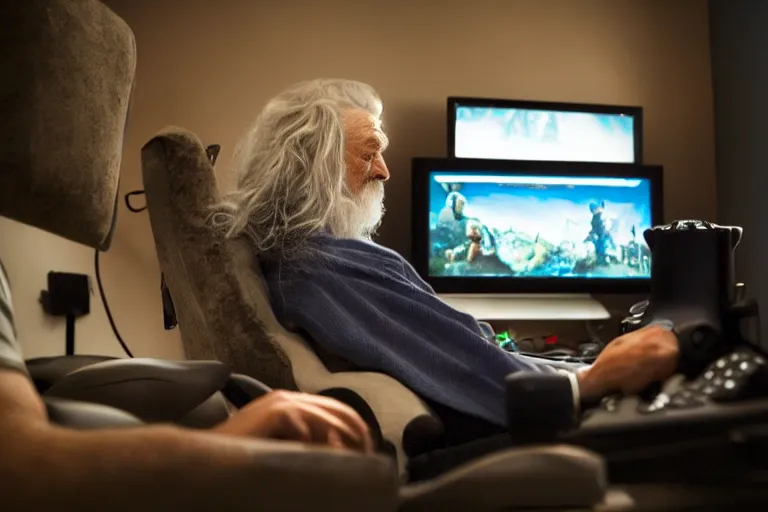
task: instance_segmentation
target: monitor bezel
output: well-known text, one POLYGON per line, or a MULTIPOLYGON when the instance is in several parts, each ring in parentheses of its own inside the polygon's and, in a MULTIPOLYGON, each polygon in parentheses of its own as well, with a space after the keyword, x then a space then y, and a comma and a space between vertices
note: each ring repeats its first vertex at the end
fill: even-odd
POLYGON ((430 171, 451 173, 486 172, 510 174, 604 177, 641 178, 650 180, 652 226, 663 224, 663 166, 631 164, 598 163, 551 161, 516 161, 483 159, 413 158, 412 163, 412 245, 411 262, 418 273, 437 293, 448 294, 576 293, 583 294, 627 294, 648 293, 650 289, 650 279, 571 278, 505 277, 429 277, 429 226, 430 218, 429 179, 430 171))
MULTIPOLYGON (((634 159, 633 164, 643 164, 643 108, 638 106, 627 106, 600 104, 576 103, 502 99, 475 97, 452 96, 447 98, 447 156, 456 158, 455 147, 456 112, 457 106, 510 109, 522 109, 559 112, 572 112, 594 114, 626 115, 634 118, 633 128, 634 146, 634 159)), ((592 163, 621 163, 625 164, 629 162, 588 162, 592 163)))

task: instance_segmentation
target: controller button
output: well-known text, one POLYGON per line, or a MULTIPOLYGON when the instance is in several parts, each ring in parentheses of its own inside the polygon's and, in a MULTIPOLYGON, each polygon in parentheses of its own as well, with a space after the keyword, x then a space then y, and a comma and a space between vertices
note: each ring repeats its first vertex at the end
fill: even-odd
POLYGON ((663 319, 657 319, 653 321, 648 325, 654 325, 660 327, 665 330, 669 331, 673 331, 674 329, 674 324, 671 320, 663 319))
POLYGON ((734 380, 730 379, 729 379, 725 381, 724 385, 725 389, 729 390, 733 390, 736 386, 736 382, 734 380))
POLYGON ((758 365, 753 362, 749 361, 745 361, 740 365, 739 369, 746 375, 751 375, 755 373, 758 369, 759 365, 758 365))
POLYGON ((626 317, 622 322, 622 326, 623 332, 628 332, 633 331, 639 328, 642 324, 642 317, 626 317))
POLYGON ((630 315, 635 317, 643 315, 647 309, 650 303, 648 299, 635 304, 631 306, 629 311, 630 315))
POLYGON ((715 386, 710 385, 706 385, 702 390, 702 392, 706 395, 710 396, 714 394, 717 390, 715 386))
POLYGON ((730 357, 731 361, 735 362, 740 360, 744 358, 743 354, 738 353, 734 353, 730 355, 730 357))
POLYGON ((651 413, 660 411, 664 409, 670 402, 670 397, 663 393, 658 394, 651 403, 642 403, 638 405, 638 412, 645 413, 651 413))
POLYGON ((734 372, 735 371, 731 368, 727 368, 723 373, 723 375, 725 378, 729 378, 733 376, 734 372))
POLYGON ((720 359, 715 362, 715 367, 719 369, 721 369, 725 367, 727 363, 727 361, 723 358, 720 359))
POLYGON ((712 370, 709 370, 705 372, 703 376, 705 380, 711 380, 714 378, 715 374, 716 373, 712 370))
POLYGON ((713 385, 717 387, 722 387, 725 381, 724 380, 722 377, 716 377, 713 381, 713 385))

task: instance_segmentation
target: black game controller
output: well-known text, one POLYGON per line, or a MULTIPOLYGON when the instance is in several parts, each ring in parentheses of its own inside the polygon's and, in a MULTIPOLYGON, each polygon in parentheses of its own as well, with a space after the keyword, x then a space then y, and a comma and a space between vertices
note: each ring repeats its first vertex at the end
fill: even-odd
POLYGON ((652 253, 650 299, 636 304, 630 310, 630 315, 622 321, 622 331, 629 332, 650 324, 657 324, 674 331, 680 344, 679 372, 689 378, 698 377, 709 363, 743 345, 747 339, 742 328, 746 320, 758 321, 757 302, 744 298, 745 286, 734 281, 734 251, 741 239, 742 231, 741 227, 719 226, 705 221, 684 220, 646 230, 644 237, 652 253))
POLYGON ((758 345, 759 333, 752 338, 744 327, 759 320, 756 302, 744 299, 744 286, 734 282, 734 251, 741 238, 742 228, 685 220, 647 230, 644 235, 652 254, 650 298, 633 306, 623 324, 626 333, 655 323, 675 332, 680 344, 679 374, 662 383, 654 392, 637 395, 606 397, 597 405, 577 415, 567 400, 567 383, 555 376, 539 373, 516 373, 507 377, 507 404, 510 434, 516 443, 564 442, 590 448, 606 457, 613 482, 633 482, 660 479, 667 481, 702 481, 713 478, 736 480, 768 470, 768 358, 758 345), (765 457, 753 457, 758 451, 767 453, 765 457))

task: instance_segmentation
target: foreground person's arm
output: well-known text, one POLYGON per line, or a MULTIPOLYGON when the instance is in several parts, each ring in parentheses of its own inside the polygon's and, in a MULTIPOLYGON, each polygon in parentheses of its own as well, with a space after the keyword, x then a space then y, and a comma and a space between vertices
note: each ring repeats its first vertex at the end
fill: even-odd
POLYGON ((340 486, 365 485, 364 481, 388 481, 379 472, 391 472, 388 462, 380 459, 336 452, 336 457, 328 457, 329 451, 312 450, 313 454, 303 445, 292 443, 281 444, 279 453, 269 453, 268 446, 274 450, 275 444, 245 438, 163 426, 151 426, 129 429, 76 431, 49 425, 43 404, 26 376, 18 372, 0 369, 0 494, 4 510, 132 510, 172 510, 177 508, 223 510, 245 507, 269 507, 268 497, 280 496, 280 506, 312 502, 328 502, 329 491, 311 483, 318 475, 338 470, 339 457, 347 457, 343 479, 334 482, 340 486), (302 454, 302 460, 291 461, 292 454, 302 454))

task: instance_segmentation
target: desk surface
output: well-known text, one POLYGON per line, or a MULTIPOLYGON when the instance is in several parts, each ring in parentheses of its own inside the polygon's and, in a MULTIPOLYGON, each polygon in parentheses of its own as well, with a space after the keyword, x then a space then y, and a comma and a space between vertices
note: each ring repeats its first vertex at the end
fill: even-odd
POLYGON ((582 294, 512 294, 508 295, 496 294, 481 295, 469 294, 439 294, 441 299, 454 308, 469 314, 480 320, 554 320, 558 321, 601 320, 611 318, 608 310, 590 295, 582 294))

